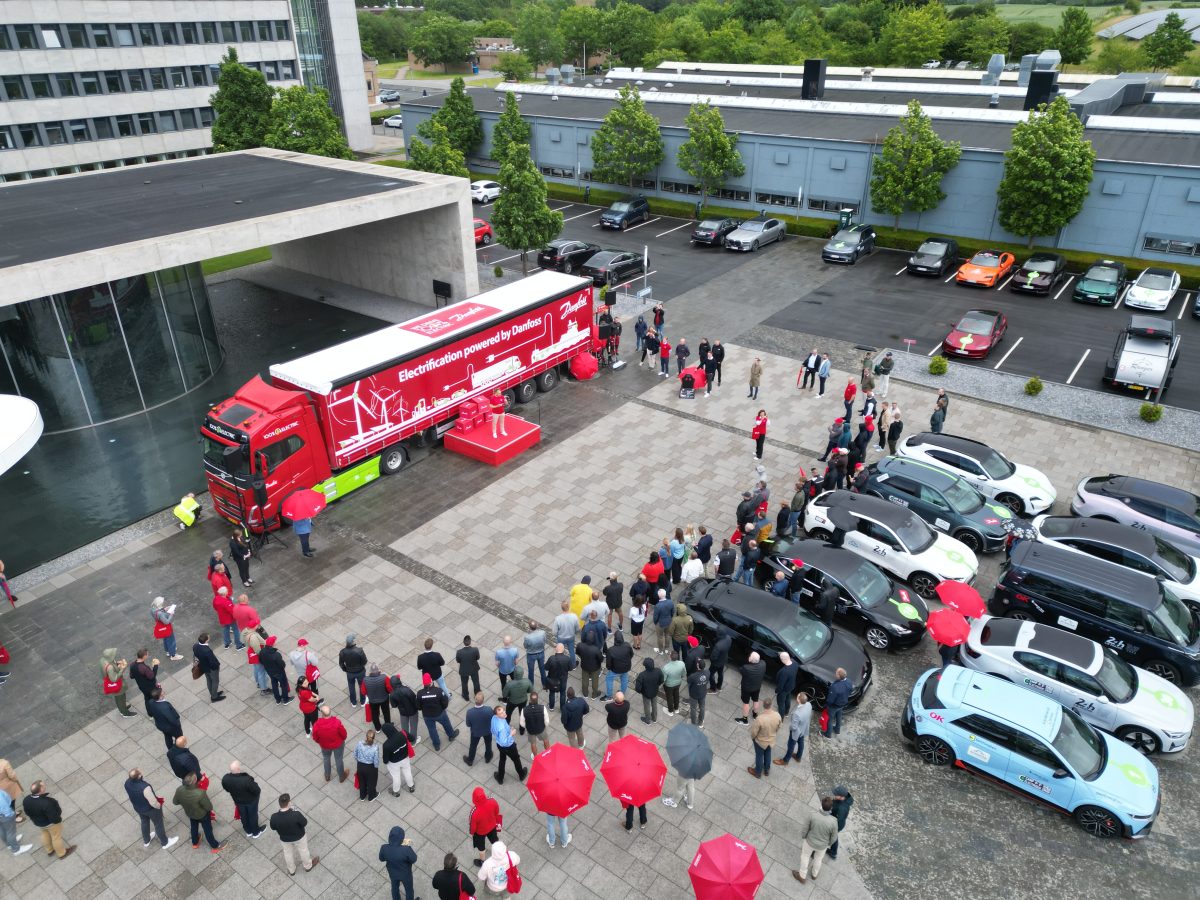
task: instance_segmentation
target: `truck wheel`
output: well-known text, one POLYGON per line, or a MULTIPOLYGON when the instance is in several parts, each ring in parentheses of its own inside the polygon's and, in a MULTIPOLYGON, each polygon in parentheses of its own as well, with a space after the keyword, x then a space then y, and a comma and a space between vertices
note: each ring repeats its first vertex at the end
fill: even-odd
POLYGON ((392 475, 397 473, 406 466, 408 459, 408 454, 404 447, 398 445, 389 448, 382 453, 380 459, 380 470, 382 475, 392 475))
POLYGON ((501 392, 504 400, 504 410, 506 414, 512 409, 516 402, 514 391, 512 389, 508 389, 501 392))
POLYGON ((559 376, 557 370, 552 368, 543 372, 535 377, 534 381, 537 390, 544 393, 552 390, 559 384, 559 376))
POLYGON ((531 379, 519 384, 515 389, 515 398, 517 403, 525 404, 533 400, 537 392, 537 388, 533 380, 531 379))

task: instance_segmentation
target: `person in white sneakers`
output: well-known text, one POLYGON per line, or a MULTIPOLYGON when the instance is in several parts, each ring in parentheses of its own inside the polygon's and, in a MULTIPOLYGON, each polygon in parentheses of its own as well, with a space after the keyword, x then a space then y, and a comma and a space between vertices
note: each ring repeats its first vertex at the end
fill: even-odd
POLYGON ((168 849, 180 839, 176 836, 167 837, 161 803, 153 788, 146 782, 140 769, 134 768, 129 771, 124 787, 131 803, 140 820, 144 848, 149 848, 153 840, 157 836, 162 849, 168 849))
POLYGON ((0 840, 7 846, 14 856, 29 852, 33 848, 33 843, 21 844, 22 834, 18 834, 16 830, 16 812, 13 798, 5 791, 0 788, 0 840))

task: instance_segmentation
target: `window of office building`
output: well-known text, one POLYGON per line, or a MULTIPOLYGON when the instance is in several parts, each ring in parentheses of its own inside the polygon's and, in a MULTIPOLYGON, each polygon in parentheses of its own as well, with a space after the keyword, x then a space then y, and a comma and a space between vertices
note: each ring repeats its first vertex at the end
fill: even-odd
POLYGON ((134 29, 132 25, 116 25, 115 28, 117 46, 124 47, 131 47, 136 45, 134 29))
POLYGON ((0 50, 8 50, 12 49, 12 45, 7 27, 6 25, 0 24, 0 50))
POLYGON ((87 29, 84 24, 67 24, 65 28, 67 43, 71 48, 86 48, 89 46, 87 29))
POLYGON ((117 129, 119 136, 126 137, 136 136, 137 133, 134 124, 132 115, 119 115, 115 117, 117 129))
POLYGON ((12 134, 8 126, 0 126, 0 150, 4 150, 15 149, 15 145, 13 139, 12 134))
POLYGON ((125 91, 125 86, 121 71, 106 71, 104 74, 106 88, 108 93, 121 93, 125 91))
POLYGON ((204 43, 217 43, 219 39, 217 28, 217 24, 213 22, 204 22, 200 24, 201 35, 204 43))
POLYGON ((221 36, 222 42, 229 43, 234 43, 238 41, 236 23, 227 21, 220 23, 221 36))
POLYGON ((788 207, 797 207, 797 195, 756 192, 755 199, 757 203, 766 205, 788 207))
POLYGON ((174 113, 170 111, 157 112, 157 124, 159 132, 170 132, 178 130, 175 118, 174 113))
POLYGON ((211 126, 214 120, 214 114, 211 107, 204 107, 199 110, 199 118, 201 127, 207 128, 211 126))
POLYGON ((56 145, 65 144, 67 141, 66 133, 62 122, 46 122, 44 125, 48 145, 56 145))
POLYGON ((34 25, 14 25, 13 30, 17 48, 20 49, 38 49, 38 43, 34 25))
POLYGON ((40 28, 43 46, 47 49, 59 49, 63 47, 61 36, 57 25, 41 25, 40 28))
POLYGON ((282 41, 290 40, 290 22, 287 20, 275 20, 274 25, 275 39, 282 41))
POLYGON ((171 67, 167 72, 169 83, 172 88, 182 88, 187 86, 187 80, 185 70, 181 67, 171 67))
POLYGON ((130 91, 135 92, 145 91, 146 87, 145 74, 143 70, 129 70, 126 74, 130 91))
POLYGON ((185 130, 197 128, 197 123, 195 111, 191 109, 180 110, 181 126, 185 130))
MULTIPOLYGON (((142 46, 157 46, 159 42, 154 25, 149 23, 140 23, 137 28, 142 46)), ((124 26, 118 26, 119 29, 124 26)))
POLYGON ((68 124, 72 142, 78 143, 91 141, 92 139, 87 120, 71 120, 68 124))
POLYGON ((105 24, 99 25, 90 25, 89 28, 91 33, 93 45, 98 48, 110 48, 114 46, 112 34, 110 25, 105 24))
POLYGON ((36 125, 30 124, 17 125, 21 139, 22 145, 27 148, 41 146, 43 142, 39 131, 36 125))
POLYGON ((97 95, 102 93, 99 74, 95 72, 84 72, 79 75, 80 84, 84 95, 97 95))
POLYGON ((73 74, 60 73, 55 76, 59 95, 64 97, 77 96, 78 92, 73 74))
POLYGON ((25 85, 24 79, 18 75, 5 76, 1 79, 7 100, 19 100, 28 99, 28 92, 25 85))
POLYGON ((47 98, 53 96, 49 76, 44 74, 36 74, 28 76, 32 96, 35 98, 47 98))
POLYGON ((158 68, 149 70, 150 78, 150 85, 152 90, 164 90, 167 86, 166 74, 163 69, 158 68))
POLYGON ((660 184, 660 188, 663 192, 696 195, 700 195, 700 189, 698 185, 687 183, 663 180, 660 184))
POLYGON ((106 117, 98 118, 92 120, 93 127, 95 130, 97 140, 104 140, 111 139, 115 136, 111 119, 106 117))
POLYGON ((142 113, 136 115, 139 131, 142 135, 152 134, 156 133, 154 114, 148 112, 142 113))
POLYGON ((272 40, 271 23, 268 21, 256 21, 257 40, 262 41, 268 41, 272 40))
POLYGON ((193 86, 202 86, 208 84, 208 70, 206 66, 189 66, 188 70, 190 78, 190 84, 193 86))
POLYGON ((192 45, 200 43, 198 23, 181 23, 181 27, 182 40, 184 44, 192 45))
POLYGON ((165 23, 158 26, 161 34, 161 40, 163 45, 178 45, 180 42, 176 23, 165 23))
POLYGON ((281 78, 285 80, 295 80, 296 78, 295 65, 293 60, 286 60, 281 62, 281 78))
POLYGON ((272 61, 267 61, 262 63, 262 70, 267 81, 274 81, 278 80, 278 67, 276 62, 272 61))
POLYGON ((829 200, 810 197, 807 202, 808 208, 812 210, 818 210, 835 213, 848 209, 857 214, 859 207, 859 203, 837 200, 829 200))
POLYGON ((251 42, 255 40, 254 22, 250 21, 242 21, 238 23, 240 35, 240 40, 244 42, 251 42))
POLYGON ((716 191, 716 195, 719 199, 742 202, 749 202, 751 193, 747 190, 734 188, 721 188, 716 191))

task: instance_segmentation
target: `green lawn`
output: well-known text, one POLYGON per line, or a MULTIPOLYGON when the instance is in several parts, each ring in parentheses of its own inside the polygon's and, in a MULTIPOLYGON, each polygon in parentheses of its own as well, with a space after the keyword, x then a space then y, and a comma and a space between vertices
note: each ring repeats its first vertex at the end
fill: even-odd
POLYGON ((377 66, 377 76, 382 79, 394 79, 397 75, 399 69, 408 65, 407 59, 400 59, 398 60, 379 60, 377 66))
POLYGON ((202 263, 202 270, 205 275, 210 275, 260 262, 271 260, 270 248, 265 247, 240 252, 207 260, 202 263))
MULTIPOLYGON (((1010 22, 1032 22, 1056 28, 1060 24, 1062 12, 1065 7, 1051 4, 1036 4, 1022 3, 1012 4, 998 3, 995 9, 1001 18, 1010 22)), ((1119 16, 1111 16, 1112 7, 1120 7, 1121 3, 1115 3, 1111 6, 1083 7, 1093 22, 1109 24, 1109 20, 1116 21, 1129 15, 1124 9, 1119 16)), ((1153 0, 1141 3, 1143 12, 1169 7, 1172 0, 1153 0)))

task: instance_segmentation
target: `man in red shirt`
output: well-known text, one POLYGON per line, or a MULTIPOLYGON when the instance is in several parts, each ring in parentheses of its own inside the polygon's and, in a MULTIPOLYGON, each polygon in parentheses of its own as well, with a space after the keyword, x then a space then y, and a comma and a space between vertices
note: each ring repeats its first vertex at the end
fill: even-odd
POLYGON ((217 615, 219 624, 222 629, 225 649, 229 649, 231 642, 235 643, 238 650, 244 649, 239 630, 235 628, 235 623, 232 600, 229 596, 229 589, 223 585, 217 588, 212 603, 213 608, 217 615))
POLYGON ((248 596, 244 593, 237 597, 236 603, 233 604, 232 615, 239 634, 248 628, 253 629, 260 625, 261 619, 254 607, 250 605, 248 596))
POLYGON ((323 757, 324 773, 326 782, 331 781, 331 757, 335 760, 339 776, 339 783, 344 783, 348 776, 344 764, 344 747, 347 736, 347 732, 342 722, 332 714, 331 708, 326 705, 320 709, 321 717, 312 725, 311 736, 321 749, 323 757))

